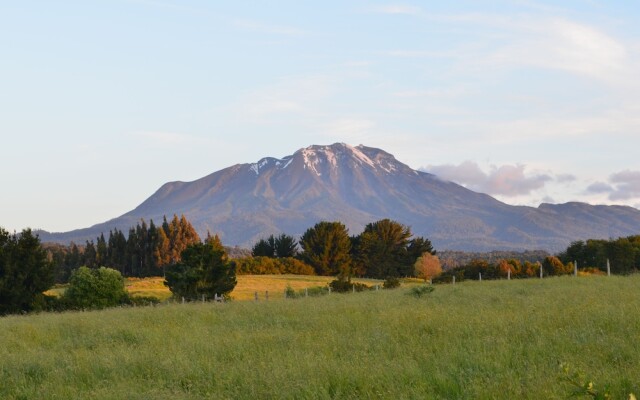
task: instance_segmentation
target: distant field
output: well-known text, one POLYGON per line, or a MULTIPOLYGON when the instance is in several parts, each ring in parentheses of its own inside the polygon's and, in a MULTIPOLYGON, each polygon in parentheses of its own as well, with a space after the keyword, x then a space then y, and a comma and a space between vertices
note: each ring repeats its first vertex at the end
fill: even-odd
MULTIPOLYGON (((407 295, 409 288, 352 294, 333 294, 315 298, 263 302, 239 301, 222 304, 177 304, 87 312, 4 317, 0 321, 0 399, 189 399, 236 398, 256 399, 405 398, 480 399, 566 399, 572 389, 560 380, 559 361, 570 363, 588 375, 598 388, 608 384, 615 399, 625 399, 628 392, 640 393, 640 276, 624 277, 570 277, 524 280, 471 282, 437 286, 433 293, 420 299, 407 295)), ((257 287, 247 283, 247 294, 257 287)))
MULTIPOLYGON (((237 278, 238 283, 231 295, 234 300, 246 300, 255 298, 255 292, 258 292, 259 298, 264 299, 266 295, 265 291, 269 291, 269 298, 274 299, 283 298, 285 288, 289 285, 296 291, 309 287, 320 286, 326 286, 329 282, 336 278, 331 277, 296 275, 239 275, 237 278)), ((126 281, 126 287, 130 294, 136 296, 146 296, 155 297, 162 301, 166 300, 171 297, 171 293, 167 287, 163 284, 164 279, 160 277, 155 277, 151 278, 128 278, 126 281)), ((360 282, 372 286, 378 285, 382 286, 382 281, 367 279, 354 279, 355 282, 360 282)), ((47 292, 52 295, 61 295, 64 291, 64 285, 62 285, 47 292)))

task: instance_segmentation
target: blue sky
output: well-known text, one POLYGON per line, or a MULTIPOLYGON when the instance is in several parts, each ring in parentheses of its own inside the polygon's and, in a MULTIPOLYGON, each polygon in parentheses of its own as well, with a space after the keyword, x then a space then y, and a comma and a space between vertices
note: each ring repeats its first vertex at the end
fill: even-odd
POLYGON ((413 168, 426 170, 512 204, 537 205, 543 202, 579 201, 640 207, 640 9, 635 1, 512 1, 400 2, 336 1, 237 1, 233 2, 158 0, 26 1, 0 3, 0 129, 3 166, 0 170, 0 226, 13 231, 28 227, 63 231, 99 223, 133 209, 167 181, 190 181, 236 163, 253 162, 265 156, 283 157, 309 145, 342 142, 383 148, 413 168))

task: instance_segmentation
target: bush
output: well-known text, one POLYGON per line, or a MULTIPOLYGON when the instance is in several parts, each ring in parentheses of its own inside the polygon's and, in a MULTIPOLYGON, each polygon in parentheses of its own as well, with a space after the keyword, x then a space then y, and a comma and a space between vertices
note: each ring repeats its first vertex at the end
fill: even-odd
POLYGON ((371 289, 371 287, 361 283, 352 282, 348 280, 343 280, 337 279, 330 282, 329 285, 334 292, 341 293, 354 292, 352 291, 360 292, 371 289))
POLYGON ((129 301, 129 296, 125 289, 124 279, 118 270, 102 267, 98 269, 90 269, 86 267, 80 267, 71 274, 69 286, 62 298, 65 307, 77 309, 100 309, 124 304, 129 301))
POLYGON ((386 289, 392 289, 400 287, 401 283, 399 278, 395 277, 387 277, 384 282, 383 284, 383 288, 386 289))
POLYGON ((409 294, 417 298, 420 298, 429 294, 435 290, 436 289, 432 286, 428 286, 425 285, 421 286, 415 286, 410 289, 409 294))
POLYGON ((237 274, 250 274, 254 275, 279 274, 313 275, 315 275, 315 270, 309 265, 295 258, 274 258, 262 256, 258 256, 254 257, 250 256, 241 258, 235 260, 237 267, 237 274))

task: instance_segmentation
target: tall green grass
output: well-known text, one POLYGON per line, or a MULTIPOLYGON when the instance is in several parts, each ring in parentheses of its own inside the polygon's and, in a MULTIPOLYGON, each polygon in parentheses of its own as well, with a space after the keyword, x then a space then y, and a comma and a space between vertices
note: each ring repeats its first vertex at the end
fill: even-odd
POLYGON ((626 277, 554 278, 539 280, 470 282, 438 286, 434 292, 417 299, 407 289, 349 294, 333 294, 318 298, 218 304, 179 304, 154 307, 8 317, 0 319, 0 399, 203 399, 244 398, 323 399, 327 398, 562 399, 572 390, 560 381, 559 360, 587 373, 597 385, 609 384, 614 398, 623 398, 627 392, 640 392, 640 276, 626 277))

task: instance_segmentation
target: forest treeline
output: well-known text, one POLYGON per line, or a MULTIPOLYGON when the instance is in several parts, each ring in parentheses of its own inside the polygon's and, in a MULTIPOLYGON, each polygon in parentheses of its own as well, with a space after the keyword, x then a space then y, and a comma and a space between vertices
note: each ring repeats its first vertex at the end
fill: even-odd
POLYGON ((514 258, 501 259, 491 263, 485 259, 474 259, 453 268, 447 268, 434 282, 451 282, 455 276, 457 281, 466 280, 517 278, 539 277, 541 272, 543 276, 556 276, 572 274, 576 272, 591 274, 606 274, 607 272, 624 275, 640 270, 640 235, 611 239, 609 240, 598 240, 576 241, 570 244, 567 249, 554 256, 548 254, 539 261, 522 260, 514 258))
MULTIPOLYGON (((367 225, 362 233, 351 237, 343 223, 323 221, 308 229, 298 240, 287 234, 273 235, 260 239, 250 251, 226 248, 227 252, 236 263, 238 274, 296 274, 339 275, 378 278, 415 276, 414 262, 424 253, 436 254, 430 241, 421 237, 413 237, 410 228, 392 220, 384 219, 367 225)), ((157 226, 152 219, 147 223, 143 219, 125 235, 121 230, 115 229, 81 245, 73 244, 69 245, 45 244, 48 258, 54 266, 55 281, 59 283, 67 282, 72 272, 81 266, 93 268, 104 266, 117 270, 126 277, 164 276, 166 267, 180 261, 180 254, 188 245, 201 242, 200 237, 186 217, 174 215, 172 219, 163 218, 162 224, 157 226)), ((608 259, 613 273, 624 274, 640 269, 640 235, 608 240, 575 241, 564 251, 554 256, 564 265, 576 262, 581 270, 588 267, 605 271, 608 259)), ((444 271, 484 271, 487 279, 501 276, 498 270, 506 271, 505 263, 509 263, 514 276, 528 276, 539 270, 537 264, 552 256, 544 251, 470 253, 457 251, 444 251, 437 255, 444 271)))
MULTIPOLYGON (((239 274, 270 274, 277 273, 353 276, 378 278, 412 276, 416 259, 426 252, 436 254, 429 239, 413 236, 409 227, 387 218, 367 225, 361 234, 351 237, 343 223, 323 221, 308 229, 299 240, 287 234, 273 235, 259 240, 253 247, 250 255, 236 250, 235 263, 239 274)), ((180 261, 180 256, 186 247, 202 241, 192 225, 184 216, 175 215, 169 222, 165 216, 161 225, 157 226, 152 219, 148 224, 143 219, 125 235, 122 231, 115 229, 81 245, 73 243, 68 246, 53 244, 45 245, 48 258, 54 266, 56 283, 66 283, 74 270, 82 266, 91 268, 108 267, 116 270, 126 277, 164 276, 167 267, 180 261)))
POLYGON ((129 228, 128 235, 117 229, 111 230, 105 238, 104 232, 95 240, 88 240, 82 245, 72 243, 68 246, 53 244, 47 244, 46 249, 49 260, 55 265, 55 276, 56 282, 61 283, 67 282, 73 271, 81 266, 85 266, 90 268, 107 267, 117 270, 125 277, 163 276, 165 267, 178 261, 183 250, 189 245, 201 242, 200 237, 192 225, 183 214, 180 218, 175 214, 169 222, 165 216, 161 225, 157 227, 152 219, 148 224, 143 219, 134 227, 129 228))
MULTIPOLYGON (((123 281, 116 277, 164 276, 171 291, 189 299, 203 295, 228 294, 235 284, 235 274, 295 274, 335 276, 336 287, 351 288, 353 276, 385 279, 390 283, 400 277, 422 276, 425 280, 433 278, 434 282, 447 282, 454 279, 485 279, 518 278, 572 274, 577 266, 580 273, 603 274, 609 266, 612 274, 627 274, 640 270, 640 235, 607 240, 575 241, 564 251, 554 256, 546 255, 541 262, 511 258, 491 262, 476 259, 443 271, 431 243, 427 238, 413 236, 409 227, 387 218, 368 224, 360 234, 351 236, 342 222, 322 221, 307 229, 299 239, 283 234, 260 239, 252 248, 251 255, 230 259, 218 236, 208 235, 203 241, 186 218, 174 216, 169 222, 165 217, 159 226, 142 220, 125 235, 117 229, 110 231, 106 238, 103 233, 94 241, 88 241, 82 246, 77 245, 44 247, 30 229, 12 235, 0 227, 0 314, 51 308, 53 306, 80 307, 86 295, 68 296, 62 304, 43 294, 55 281, 88 284, 90 288, 105 286, 98 282, 107 278, 119 287, 123 281)), ((131 301, 119 293, 117 301, 131 301)))

